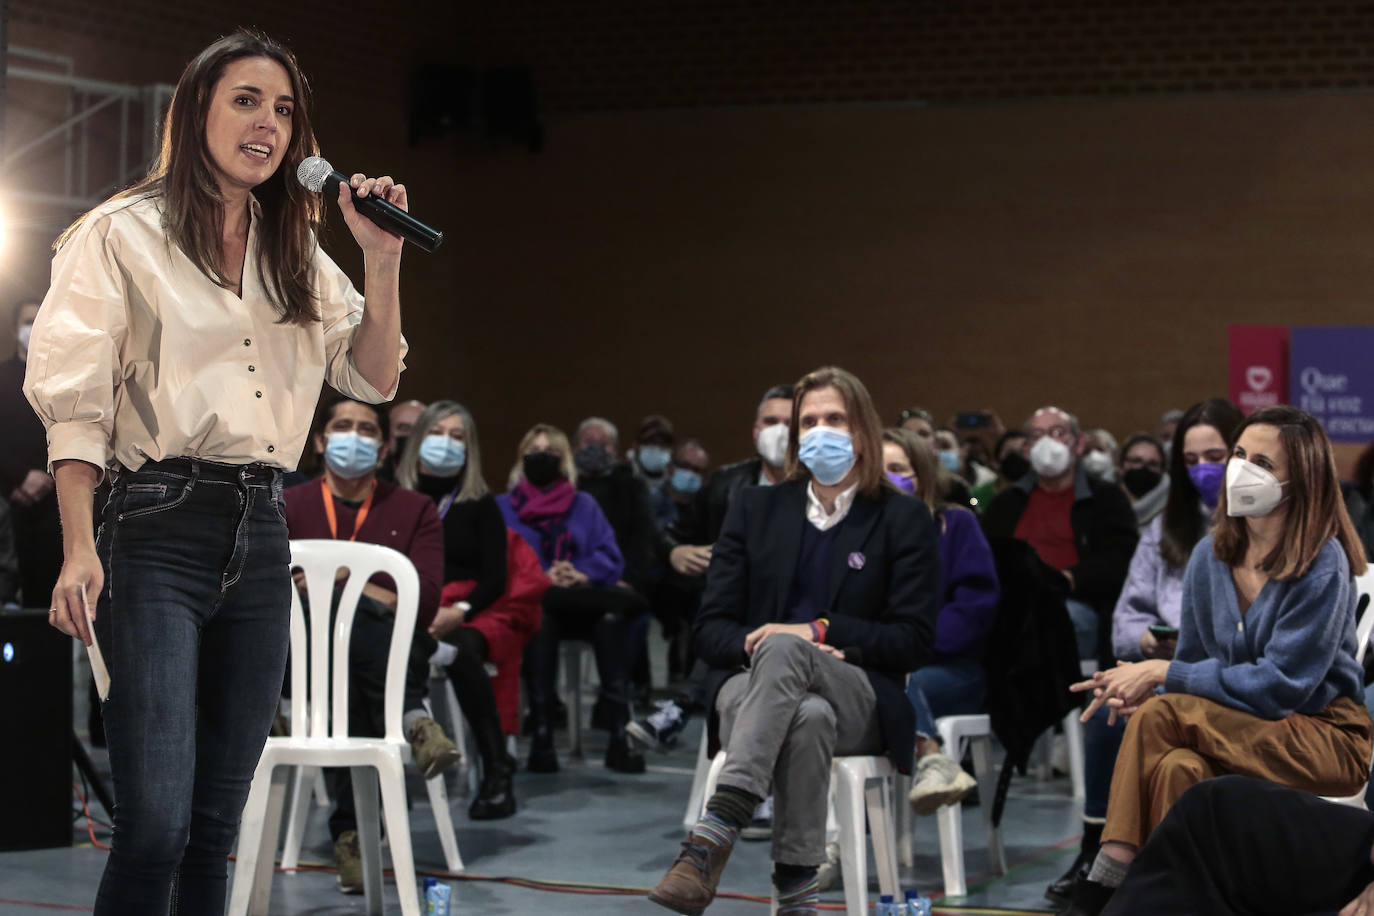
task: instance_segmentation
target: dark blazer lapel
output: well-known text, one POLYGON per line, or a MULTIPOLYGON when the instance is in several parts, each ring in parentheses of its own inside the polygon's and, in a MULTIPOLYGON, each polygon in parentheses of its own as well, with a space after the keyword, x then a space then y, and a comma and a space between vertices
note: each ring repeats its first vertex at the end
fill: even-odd
POLYGON ((780 620, 796 570, 801 544, 803 525, 808 524, 806 517, 807 500, 805 484, 785 483, 777 485, 778 491, 774 506, 773 516, 769 521, 769 530, 764 534, 770 538, 773 555, 773 577, 776 593, 773 607, 767 621, 771 622, 780 620))
POLYGON ((839 523, 835 539, 829 590, 824 607, 832 611, 838 594, 849 576, 866 562, 863 550, 875 525, 882 514, 880 501, 857 495, 846 517, 839 523), (851 566, 851 557, 858 566, 851 566))

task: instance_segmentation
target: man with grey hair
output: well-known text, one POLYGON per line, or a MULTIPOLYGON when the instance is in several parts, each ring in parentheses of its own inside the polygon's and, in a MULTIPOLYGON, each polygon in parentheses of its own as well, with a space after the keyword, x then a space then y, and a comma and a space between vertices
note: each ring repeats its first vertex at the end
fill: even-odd
POLYGON ((998 495, 989 506, 983 522, 988 538, 1013 537, 1028 543, 1045 563, 1059 571, 1064 579, 1068 607, 1077 634, 1079 657, 1110 665, 1110 616, 1125 579, 1138 536, 1134 513, 1126 496, 1116 487, 1093 482, 1080 463, 1086 445, 1077 418, 1062 408, 1050 406, 1035 411, 1025 424, 1026 439, 1023 448, 1033 471, 998 495))
MULTIPOLYGON (((637 694, 646 695, 649 688, 647 645, 649 614, 648 600, 663 573, 657 556, 658 531, 654 521, 649 490, 644 480, 636 475, 628 462, 619 461, 619 434, 615 424, 605 418, 592 416, 579 423, 572 445, 578 475, 577 488, 595 499, 615 532, 616 540, 625 562, 624 579, 620 584, 637 597, 629 618, 629 644, 626 649, 630 677, 637 694)), ((593 714, 593 727, 607 727, 608 708, 603 695, 593 714)), ((642 771, 643 760, 631 751, 632 765, 642 771)))

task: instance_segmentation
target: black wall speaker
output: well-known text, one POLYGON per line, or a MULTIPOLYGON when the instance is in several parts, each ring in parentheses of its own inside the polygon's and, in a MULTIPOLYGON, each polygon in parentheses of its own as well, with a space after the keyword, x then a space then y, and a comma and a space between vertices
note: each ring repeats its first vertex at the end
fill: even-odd
POLYGON ((48 625, 46 609, 0 613, 0 744, 7 749, 0 757, 0 851, 70 846, 72 839, 72 721, 73 711, 72 640, 48 625))

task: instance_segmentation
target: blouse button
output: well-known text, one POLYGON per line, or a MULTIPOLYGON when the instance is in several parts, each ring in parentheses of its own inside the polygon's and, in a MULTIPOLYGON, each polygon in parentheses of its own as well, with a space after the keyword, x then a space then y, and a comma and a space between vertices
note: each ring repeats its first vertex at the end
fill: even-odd
POLYGON ((1244 626, 1243 621, 1237 621, 1237 628, 1238 632, 1244 632, 1244 626))
POLYGON ((275 449, 274 445, 269 445, 267 448, 268 453, 274 453, 275 449))
POLYGON ((243 343, 245 347, 247 347, 251 345, 251 339, 247 338, 245 338, 243 343))
POLYGON ((255 394, 256 397, 259 398, 263 397, 263 393, 260 391, 256 391, 255 394))
POLYGON ((248 366, 248 371, 251 372, 255 372, 255 366, 251 365, 248 366))

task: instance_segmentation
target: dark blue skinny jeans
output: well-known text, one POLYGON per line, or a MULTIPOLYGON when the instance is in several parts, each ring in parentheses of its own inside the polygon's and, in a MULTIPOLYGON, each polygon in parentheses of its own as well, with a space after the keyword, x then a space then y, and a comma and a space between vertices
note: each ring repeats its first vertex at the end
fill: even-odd
POLYGON ((116 800, 111 849, 95 903, 95 916, 223 916, 228 862, 251 781, 281 694, 288 647, 291 578, 289 545, 278 472, 259 465, 240 467, 179 458, 145 464, 139 471, 121 473, 113 486, 97 539, 107 584, 99 599, 95 631, 112 677, 109 697, 102 705, 116 800))

